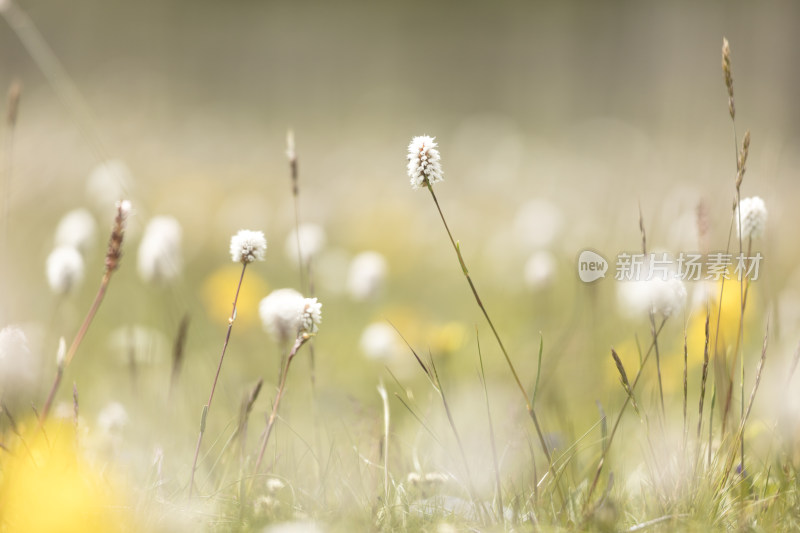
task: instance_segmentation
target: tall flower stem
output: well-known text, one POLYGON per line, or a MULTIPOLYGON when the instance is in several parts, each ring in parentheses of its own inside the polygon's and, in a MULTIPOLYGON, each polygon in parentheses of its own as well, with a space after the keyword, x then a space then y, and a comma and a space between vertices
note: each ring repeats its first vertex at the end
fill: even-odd
POLYGON ((117 212, 111 234, 105 260, 105 270, 96 296, 80 328, 72 342, 64 358, 63 363, 59 363, 54 381, 39 417, 39 427, 43 424, 50 412, 54 399, 62 380, 64 371, 71 362, 83 340, 104 298, 112 275, 118 267, 121 256, 121 249, 124 235, 125 223, 130 210, 130 204, 126 201, 122 201, 117 204, 117 212))
POLYGON ((196 468, 202 441, 205 431, 207 415, 212 402, 226 351, 237 312, 237 303, 247 264, 247 262, 242 262, 242 269, 238 283, 232 306, 232 312, 228 320, 228 327, 215 376, 207 403, 204 405, 201 417, 200 429, 196 446, 192 468, 189 490, 189 497, 191 498, 193 491, 196 468))
POLYGON ((426 186, 429 190, 457 257, 462 270, 478 306, 482 312, 503 354, 518 387, 525 401, 528 413, 534 424, 540 444, 549 464, 551 471, 553 471, 552 458, 533 405, 520 379, 496 328, 493 323, 482 301, 472 280, 460 250, 459 243, 454 239, 445 219, 437 198, 430 183, 426 179, 426 186))
POLYGON ((308 334, 302 334, 297 337, 294 345, 287 358, 281 377, 278 390, 273 405, 272 410, 269 416, 267 426, 265 430, 261 447, 255 467, 254 475, 257 476, 262 464, 264 455, 277 415, 280 403, 285 390, 286 380, 290 364, 301 346, 311 338, 308 334))
POLYGON ((64 363, 58 366, 55 378, 40 414, 40 423, 44 422, 48 416, 50 411, 56 394, 60 386, 65 368, 69 364, 83 340, 104 298, 111 276, 111 272, 106 271, 104 274, 94 300, 78 332, 72 342, 64 359, 64 363))

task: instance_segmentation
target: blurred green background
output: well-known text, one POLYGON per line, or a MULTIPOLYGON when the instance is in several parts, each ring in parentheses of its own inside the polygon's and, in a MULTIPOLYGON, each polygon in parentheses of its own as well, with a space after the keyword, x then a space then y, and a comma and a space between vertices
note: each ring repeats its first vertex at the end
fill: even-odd
MULTIPOLYGON (((540 331, 545 344, 542 392, 556 412, 571 411, 580 434, 595 421, 594 399, 616 406, 622 398, 607 348, 648 334, 646 322, 618 317, 613 280, 584 286, 575 275, 578 252, 593 247, 611 260, 619 251, 639 249, 638 204, 642 210, 653 249, 696 251, 692 214, 701 199, 709 206, 712 249, 726 248, 735 171, 732 131, 720 63, 722 36, 731 41, 739 139, 750 128, 753 141, 742 194, 762 196, 770 209, 770 229, 761 245, 767 270, 753 312, 788 316, 773 335, 787 346, 796 342, 800 313, 778 312, 781 293, 799 288, 795 238, 800 160, 800 69, 800 5, 794 2, 341 2, 28 0, 19 3, 55 52, 87 105, 87 112, 61 99, 8 25, 0 24, 0 89, 19 79, 23 87, 8 196, 10 233, 3 264, 2 322, 33 324, 40 333, 34 344, 43 361, 43 383, 49 383, 58 335, 72 336, 93 296, 113 205, 97 206, 87 193, 86 181, 93 168, 106 158, 122 158, 134 176, 129 192, 135 210, 121 268, 71 372, 90 411, 115 398, 129 406, 148 394, 155 401, 140 408, 143 421, 164 407, 171 342, 183 313, 192 315, 182 394, 171 400, 184 415, 180 433, 188 450, 221 346, 235 282, 210 282, 229 263, 228 240, 240 228, 263 229, 270 244, 266 262, 249 268, 244 287, 252 301, 240 311, 219 391, 217 429, 235 412, 243 389, 261 376, 274 385, 278 352, 259 326, 254 304, 272 288, 300 286, 297 270, 283 247, 295 221, 284 143, 288 127, 295 131, 300 170, 300 220, 324 226, 329 243, 314 269, 324 320, 315 348, 321 410, 345 418, 360 415, 351 402, 363 402, 378 417, 377 379, 390 380, 380 362, 366 360, 358 347, 360 332, 372 321, 391 320, 415 348, 441 358, 446 379, 467 396, 477 390, 475 326, 479 328, 492 382, 502 392, 510 378, 475 306, 427 191, 411 191, 405 172, 405 148, 413 135, 436 135, 446 179, 436 190, 477 285, 527 383, 533 384, 540 331), (56 222, 66 211, 89 206, 98 218, 100 236, 82 288, 59 305, 48 291, 43 270, 56 222), (133 260, 143 224, 154 214, 172 214, 184 225, 184 280, 169 290, 147 287, 138 278, 133 260), (344 291, 347 260, 365 249, 385 254, 390 270, 384 291, 370 303, 353 302, 344 291), (534 291, 523 283, 524 261, 540 248, 552 252, 558 263, 550 286, 534 291), (114 356, 113 332, 124 338, 135 324, 148 329, 144 362, 136 379, 130 377, 124 347, 114 356), (533 199, 556 213, 555 220, 526 219, 519 210, 533 199), (554 224, 551 236, 538 239, 541 225, 554 224)), ((666 352, 681 353, 683 322, 676 319, 665 332, 666 352)), ((390 362, 401 379, 421 383, 422 373, 408 359, 390 362)), ((294 395, 307 396, 307 373, 297 370, 294 395)), ((751 345, 760 346, 761 322, 756 320, 751 345)), ((790 309, 800 300, 792 291, 790 309)))

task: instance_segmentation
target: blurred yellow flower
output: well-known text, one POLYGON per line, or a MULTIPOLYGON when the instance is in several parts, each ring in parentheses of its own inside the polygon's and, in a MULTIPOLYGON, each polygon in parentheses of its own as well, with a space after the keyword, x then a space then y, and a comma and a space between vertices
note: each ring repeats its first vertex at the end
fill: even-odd
POLYGON ((451 321, 444 324, 434 326, 430 332, 430 348, 434 355, 445 356, 449 355, 460 349, 463 345, 467 334, 466 329, 462 323, 451 321))
MULTIPOLYGON (((237 285, 240 279, 242 267, 237 264, 229 264, 219 268, 213 272, 204 280, 201 292, 202 301, 207 314, 215 322, 226 324, 231 312, 231 308, 237 285)), ((243 281, 237 304, 237 324, 247 328, 259 323, 258 303, 269 291, 269 286, 266 281, 257 274, 254 269, 248 268, 243 281)))
POLYGON ((92 470, 75 449, 76 443, 74 428, 71 423, 55 421, 47 423, 44 430, 37 430, 37 422, 33 419, 27 423, 27 428, 22 427, 21 437, 12 438, 7 444, 9 449, 0 453, 0 531, 11 533, 95 533, 112 533, 132 530, 131 517, 125 513, 107 480, 92 470))

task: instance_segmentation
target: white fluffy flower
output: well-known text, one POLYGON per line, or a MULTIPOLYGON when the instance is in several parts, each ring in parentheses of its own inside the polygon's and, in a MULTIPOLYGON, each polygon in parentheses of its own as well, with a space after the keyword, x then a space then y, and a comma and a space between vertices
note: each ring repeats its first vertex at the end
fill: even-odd
POLYGON ((181 243, 182 239, 182 230, 180 224, 175 218, 168 216, 157 216, 150 220, 146 228, 138 250, 137 264, 139 273, 144 281, 162 284, 167 284, 173 281, 180 275, 182 268, 181 243))
POLYGON ((536 198, 526 202, 517 211, 514 223, 514 229, 518 242, 522 244, 530 251, 550 246, 558 236, 563 226, 564 215, 559 207, 546 198, 536 198))
POLYGON ((230 249, 231 257, 234 262, 250 263, 257 260, 263 261, 267 247, 267 243, 264 235, 262 231, 241 230, 231 238, 230 249))
POLYGON ((412 188, 417 189, 428 184, 432 185, 443 180, 443 173, 440 162, 440 154, 436 148, 437 144, 434 140, 435 138, 427 136, 418 136, 413 138, 408 147, 408 159, 407 170, 412 188))
POLYGON ((85 208, 80 208, 71 211, 65 214, 58 223, 55 234, 55 244, 72 246, 83 254, 92 248, 95 240, 97 229, 97 225, 95 220, 91 213, 85 208))
POLYGON ((19 327, 11 325, 0 330, 0 395, 7 401, 14 399, 19 399, 18 394, 32 389, 36 379, 38 364, 30 352, 27 337, 19 327))
POLYGON ((303 307, 299 320, 300 325, 299 332, 301 334, 313 334, 317 333, 319 324, 321 323, 321 310, 322 304, 318 302, 317 298, 304 298, 303 307))
POLYGON ((287 257, 292 261, 297 262, 298 258, 298 240, 302 256, 302 260, 303 264, 307 263, 310 258, 314 257, 324 248, 326 241, 326 235, 324 230, 321 226, 312 223, 300 224, 299 229, 293 230, 286 239, 285 250, 287 257))
POLYGON ((273 291, 259 303, 259 314, 265 329, 278 344, 283 344, 295 338, 301 326, 300 320, 305 306, 305 298, 297 291, 290 288, 286 288, 273 291))
POLYGON ((84 261, 82 256, 76 248, 68 245, 63 245, 57 247, 51 252, 46 261, 46 272, 49 285, 53 292, 59 295, 65 294, 82 282, 84 275, 84 261))
POLYGON ((767 210, 764 202, 761 198, 756 196, 742 199, 740 203, 739 208, 734 214, 739 234, 743 239, 758 238, 763 234, 767 220, 767 210), (739 225, 741 219, 741 226, 739 225))
POLYGON ((666 317, 682 310, 686 302, 687 294, 684 284, 678 277, 672 277, 666 280, 659 278, 655 278, 650 281, 653 311, 666 317))
POLYGON ((129 195, 133 181, 133 177, 131 172, 127 165, 122 161, 118 159, 111 159, 97 165, 92 171, 87 181, 86 189, 88 196, 94 200, 97 206, 104 209, 118 200, 129 195))
POLYGON ((524 269, 524 279, 526 286, 533 290, 537 290, 545 287, 551 284, 556 273, 557 265, 555 258, 549 251, 540 251, 533 254, 526 263, 524 269))
POLYGON ((382 287, 387 274, 388 269, 386 260, 380 253, 372 251, 367 251, 359 254, 351 261, 348 274, 347 283, 347 289, 352 298, 359 301, 363 301, 374 297, 382 287))
POLYGON ((377 360, 386 360, 391 358, 397 354, 399 350, 397 338, 397 334, 392 327, 385 323, 381 322, 374 322, 365 328, 360 337, 359 346, 361 350, 367 358, 377 360))
POLYGON ((129 416, 124 406, 117 402, 111 402, 101 410, 97 417, 97 425, 105 434, 120 434, 125 428, 129 422, 129 416))
POLYGON ((621 312, 631 318, 638 318, 643 314, 652 311, 665 317, 669 316, 683 309, 687 298, 687 292, 683 283, 678 277, 672 277, 666 280, 656 277, 649 280, 619 282, 618 299, 621 312))

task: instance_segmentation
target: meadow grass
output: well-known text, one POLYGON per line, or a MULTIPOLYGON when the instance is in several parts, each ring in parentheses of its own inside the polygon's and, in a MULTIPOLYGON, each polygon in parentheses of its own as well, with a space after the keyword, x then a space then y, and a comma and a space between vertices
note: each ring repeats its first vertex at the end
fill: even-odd
MULTIPOLYGON (((518 310, 490 292, 479 293, 460 241, 454 238, 434 189, 442 177, 437 147, 429 137, 413 139, 409 165, 426 162, 416 174, 409 168, 414 187, 427 189, 457 261, 469 293, 443 297, 437 306, 474 305, 474 344, 462 341, 458 328, 444 329, 439 342, 419 346, 411 318, 383 316, 397 334, 380 348, 399 351, 415 370, 387 363, 377 379, 353 366, 341 370, 352 383, 369 376, 357 392, 319 369, 317 360, 350 346, 339 339, 358 334, 348 317, 373 304, 324 293, 326 324, 321 322, 315 279, 325 273, 301 240, 301 187, 293 132, 287 138, 297 272, 300 292, 278 302, 278 308, 256 310, 245 273, 260 280, 258 259, 271 260, 263 233, 232 239, 233 277, 220 273, 225 297, 234 296, 226 323, 204 320, 196 292, 199 274, 187 268, 188 303, 177 297, 174 285, 144 290, 135 282, 120 283, 126 302, 101 309, 113 272, 130 267, 123 238, 129 203, 118 204, 103 262, 101 284, 68 348, 45 360, 39 382, 55 376, 45 396, 37 383, 24 388, 4 378, 0 419, 0 531, 233 531, 790 531, 800 528, 800 457, 796 419, 779 408, 791 389, 800 356, 800 344, 792 357, 773 357, 770 348, 772 316, 753 316, 750 280, 712 285, 697 309, 682 314, 650 302, 635 324, 613 322, 636 342, 600 348, 609 355, 602 364, 619 382, 616 392, 586 406, 563 393, 552 350, 571 350, 570 338, 586 334, 567 327, 562 340, 547 332, 508 342, 522 329, 513 326, 518 310), (121 341, 129 364, 122 370, 92 356, 103 349, 87 340, 89 329, 114 328, 120 305, 142 306, 157 317, 146 342, 168 339, 164 346, 141 349, 132 331, 121 341), (785 365, 775 410, 751 418, 769 364, 785 365), (231 336, 236 319, 258 322, 258 312, 276 343, 244 324, 239 338, 231 336), (102 395, 127 397, 127 408, 96 405, 102 395), (670 371, 667 353, 680 352, 678 373, 670 371), (164 361, 148 364, 139 358, 150 353, 166 353, 164 361), (215 366, 209 355, 224 331, 223 345, 215 366), (241 360, 261 360, 257 376, 241 360), (83 406, 84 391, 91 391, 95 406, 83 406), (690 352, 702 354, 699 368, 690 364, 690 352), (178 316, 163 314, 158 306, 172 306, 178 316), (62 391, 64 378, 74 381, 71 391, 62 391)), ((749 130, 738 143, 730 46, 724 40, 721 59, 736 152, 732 207, 725 253, 750 254, 758 245, 756 234, 747 235, 742 190, 750 146, 749 130), (731 246, 735 227, 739 246, 731 246)), ((90 137, 94 135, 86 106, 58 60, 19 7, 12 3, 2 12, 90 137)), ((28 349, 24 338, 9 327, 0 332, 0 358, 10 361, 28 349)), ((427 291, 459 291, 449 278, 421 271, 412 277, 427 291)), ((10 162, 20 97, 18 87, 11 92, 5 160, 10 162)), ((729 210, 729 206, 704 203, 698 211, 697 229, 703 249, 709 211, 729 210)), ((571 301, 534 302, 542 313, 570 313, 571 301)), ((650 251, 641 205, 638 220, 643 255, 650 251)), ((57 319, 46 337, 57 338, 70 322, 57 319)), ((12 183, 12 166, 6 164, 2 184, 12 183)), ((8 208, 1 213, 4 236, 8 208)))

